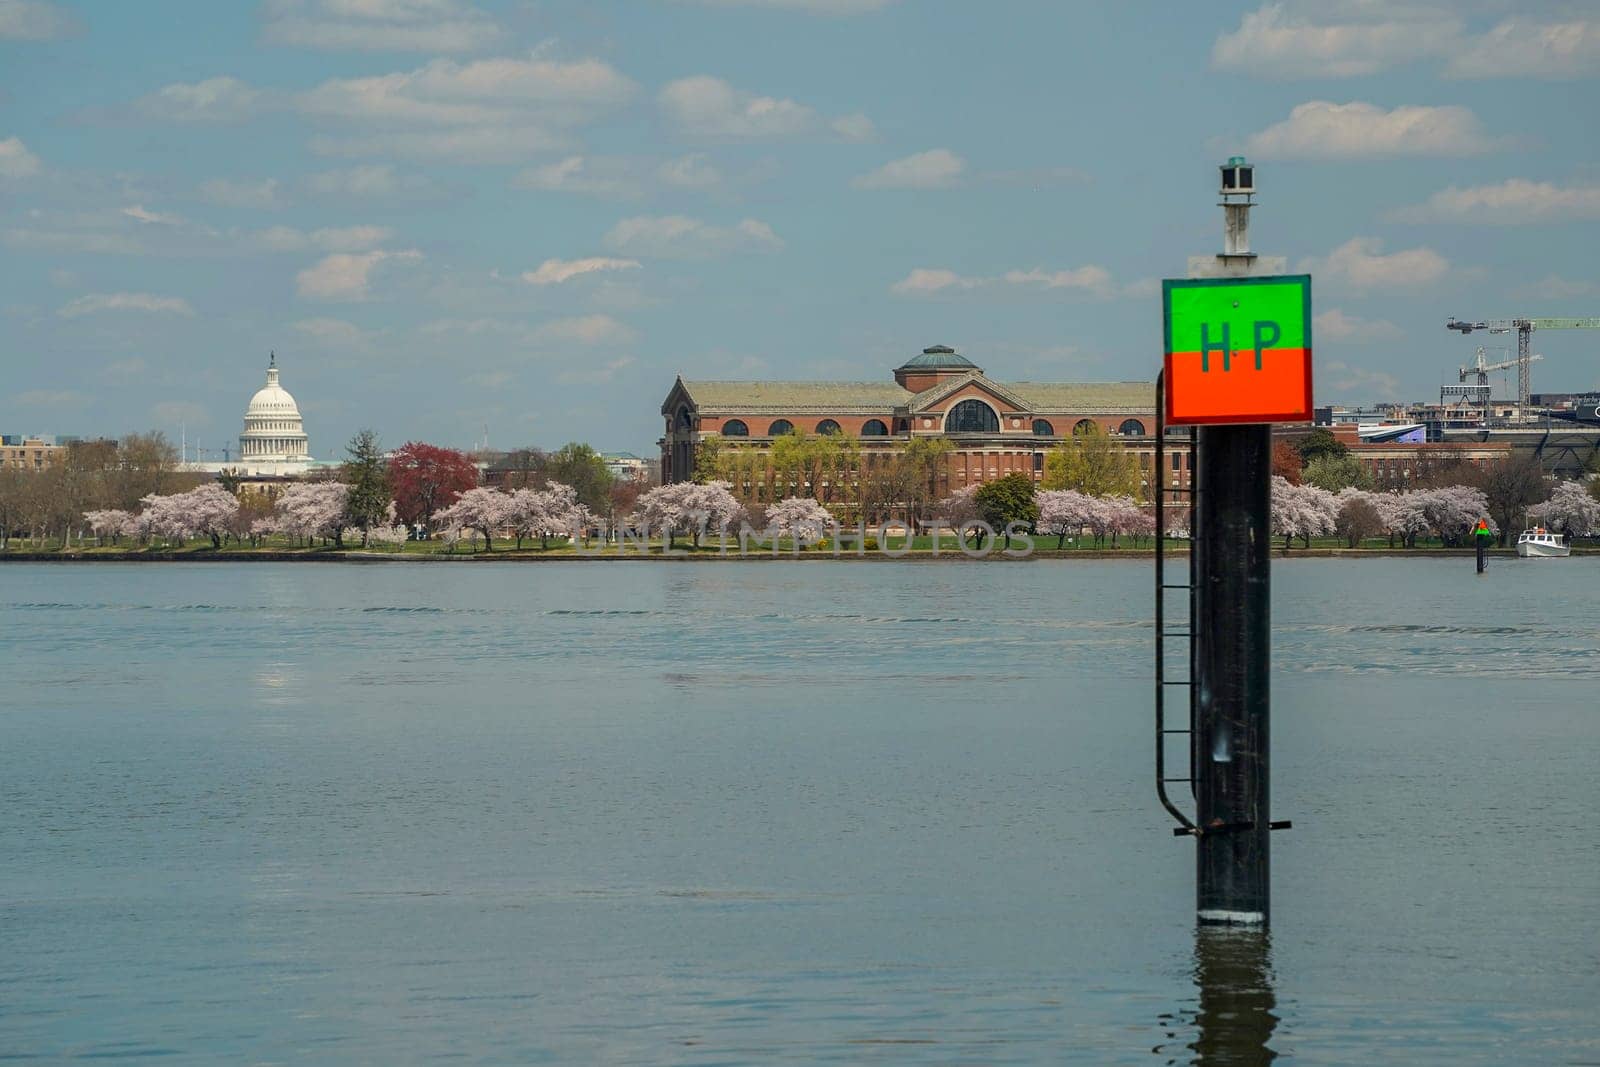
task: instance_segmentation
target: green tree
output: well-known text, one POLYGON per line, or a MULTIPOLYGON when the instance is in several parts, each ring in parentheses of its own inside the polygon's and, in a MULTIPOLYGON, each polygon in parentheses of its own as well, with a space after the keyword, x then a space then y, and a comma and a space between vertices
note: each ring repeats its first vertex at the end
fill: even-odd
POLYGON ((1335 493, 1347 487, 1354 487, 1365 490, 1371 489, 1373 484, 1372 476, 1356 457, 1348 454, 1340 456, 1322 453, 1304 467, 1302 478, 1304 483, 1335 493))
POLYGON ((1299 439, 1298 448, 1303 464, 1310 464, 1313 460, 1323 456, 1344 456, 1349 452, 1348 446, 1341 442, 1328 428, 1316 427, 1299 439))
POLYGON ((1092 423, 1063 441, 1046 456, 1042 489, 1070 489, 1095 497, 1119 495, 1139 499, 1141 478, 1137 457, 1092 423))
POLYGON ((1033 480, 1027 474, 1016 472, 984 484, 974 493, 974 502, 983 521, 1006 538, 1006 547, 1010 546, 1009 524, 1014 523, 1031 527, 1039 519, 1033 480))
POLYGON ((860 449, 858 439, 846 434, 808 435, 798 430, 775 438, 769 451, 774 475, 774 499, 792 496, 810 496, 825 504, 856 504, 857 469, 859 465, 860 449))
POLYGON ((696 444, 692 480, 699 484, 704 484, 714 480, 727 480, 722 473, 722 457, 724 452, 721 435, 711 435, 703 438, 696 444))
POLYGON ((587 444, 571 442, 549 455, 545 471, 548 480, 572 486, 577 492, 578 500, 596 514, 605 514, 609 506, 609 497, 613 479, 601 456, 587 444))
POLYGON ((362 429, 347 444, 348 459, 343 465, 341 480, 350 485, 347 512, 352 524, 362 530, 362 546, 367 547, 370 528, 386 520, 391 498, 387 462, 382 452, 377 434, 372 429, 362 429))

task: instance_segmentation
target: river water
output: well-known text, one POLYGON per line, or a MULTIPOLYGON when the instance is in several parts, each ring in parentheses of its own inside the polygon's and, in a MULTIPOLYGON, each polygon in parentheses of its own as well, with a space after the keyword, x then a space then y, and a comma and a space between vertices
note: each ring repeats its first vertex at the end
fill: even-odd
POLYGON ((0 1058, 31 1062, 152 1056, 170 1062, 754 1064, 771 1063, 1221 1063, 1592 1064, 1600 1061, 1600 560, 1493 561, 1482 578, 1462 559, 1281 560, 1274 564, 1274 816, 1295 824, 1275 837, 1271 939, 1196 934, 1192 919, 1193 843, 1173 837, 1151 789, 1149 565, 1131 562, 0 566, 0 1058))

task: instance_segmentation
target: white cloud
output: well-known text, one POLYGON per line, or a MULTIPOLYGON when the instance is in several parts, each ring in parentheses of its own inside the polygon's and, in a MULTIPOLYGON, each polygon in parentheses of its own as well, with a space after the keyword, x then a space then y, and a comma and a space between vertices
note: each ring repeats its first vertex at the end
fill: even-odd
POLYGON ((1299 270, 1317 275, 1319 280, 1359 289, 1426 285, 1441 279, 1450 269, 1449 260, 1430 248, 1421 247, 1383 254, 1383 241, 1375 237, 1355 237, 1335 249, 1325 258, 1310 258, 1302 261, 1299 270))
POLYGON ((1451 52, 1445 73, 1460 78, 1528 77, 1546 79, 1576 79, 1600 74, 1600 20, 1539 23, 1511 17, 1483 35, 1473 38, 1468 46, 1451 52))
POLYGON ((610 158, 597 158, 574 155, 552 163, 522 171, 511 181, 514 187, 544 191, 576 193, 590 195, 622 197, 636 196, 642 191, 627 161, 610 158))
POLYGON ((1085 293, 1098 299, 1110 299, 1119 295, 1140 295, 1132 289, 1119 290, 1114 284, 1110 272, 1103 267, 1093 264, 1071 269, 1050 271, 1040 268, 1025 270, 1013 269, 996 276, 965 276, 943 268, 915 268, 903 279, 891 286, 891 292, 904 296, 926 296, 938 293, 968 291, 982 289, 992 292, 1060 291, 1085 293))
POLYGON ((412 71, 370 77, 330 80, 294 98, 297 110, 315 120, 349 126, 354 133, 313 138, 312 149, 323 154, 347 155, 387 154, 468 162, 505 162, 564 146, 570 128, 626 101, 634 91, 633 83, 606 63, 591 58, 564 62, 534 56, 527 59, 497 58, 466 62, 438 59, 412 71))
POLYGON ((657 170, 657 177, 667 185, 687 189, 704 189, 713 188, 721 184, 723 176, 704 154, 692 153, 681 157, 663 162, 657 170))
POLYGON ((536 270, 522 273, 522 279, 532 285, 541 286, 563 283, 573 278, 592 273, 634 269, 641 268, 638 260, 603 257, 590 257, 572 260, 546 259, 536 270))
POLYGON ((161 296, 144 293, 119 292, 108 294, 92 294, 77 298, 59 309, 57 314, 64 318, 70 318, 111 311, 133 311, 176 314, 185 317, 193 317, 196 313, 190 304, 182 298, 161 296))
POLYGON ((561 384, 605 384, 616 380, 618 374, 634 364, 636 360, 631 356, 622 356, 597 365, 590 363, 580 368, 569 366, 556 373, 556 381, 561 384))
POLYGON ((201 195, 211 203, 227 207, 270 210, 282 207, 279 195, 279 180, 272 178, 257 180, 238 180, 218 178, 206 181, 200 187, 201 195))
POLYGON ((1600 73, 1600 21, 1590 18, 1542 21, 1524 11, 1483 30, 1469 29, 1462 17, 1489 6, 1516 7, 1512 4, 1452 4, 1439 0, 1279 0, 1244 15, 1237 29, 1218 35, 1211 53, 1212 68, 1260 77, 1292 79, 1362 77, 1420 61, 1442 61, 1443 72, 1450 77, 1480 79, 1514 77, 1569 80, 1600 73))
POLYGON ((121 209, 121 214, 144 224, 151 225, 181 226, 186 224, 186 220, 176 214, 162 213, 149 210, 140 205, 132 205, 121 209))
POLYGON ((321 135, 310 138, 309 147, 319 155, 349 157, 392 156, 414 160, 493 164, 514 162, 539 153, 566 148, 569 144, 564 137, 536 127, 497 128, 492 125, 456 129, 396 131, 358 135, 321 135))
POLYGON ((621 253, 648 258, 696 259, 740 252, 777 251, 785 245, 768 224, 752 219, 745 219, 731 227, 715 226, 694 218, 674 214, 673 216, 644 216, 622 219, 602 238, 607 247, 621 253))
POLYGON ((896 2, 896 0, 698 0, 698 2, 710 6, 789 10, 803 13, 825 15, 856 15, 878 11, 896 2))
POLYGON ((1313 316, 1314 336, 1319 340, 1329 339, 1338 341, 1347 340, 1357 341, 1393 339, 1402 335, 1401 329, 1389 321, 1364 319, 1337 308, 1332 308, 1313 316))
POLYGON ((372 249, 393 237, 393 231, 386 227, 365 225, 359 226, 324 228, 308 232, 282 226, 272 227, 252 234, 251 239, 254 244, 271 251, 288 252, 315 250, 334 252, 345 251, 362 251, 372 249))
POLYGON ((332 347, 363 349, 369 346, 370 338, 368 332, 347 321, 326 317, 314 317, 296 321, 291 324, 293 329, 316 342, 332 347))
POLYGON ((918 153, 886 163, 876 169, 854 179, 852 183, 855 187, 865 189, 930 189, 949 188, 960 183, 966 169, 966 160, 945 147, 918 153))
POLYGON ((1268 3, 1244 15, 1237 30, 1219 35, 1211 51, 1212 68, 1262 77, 1293 78, 1346 77, 1364 76, 1425 57, 1445 54, 1462 32, 1459 21, 1438 11, 1416 11, 1399 4, 1366 4, 1339 8, 1325 3, 1314 6, 1309 14, 1283 3, 1268 3))
POLYGON ((869 117, 861 113, 853 113, 837 117, 829 122, 829 128, 843 140, 853 142, 866 142, 874 139, 877 134, 876 127, 869 117))
POLYGON ((379 265, 389 261, 401 262, 421 260, 421 253, 414 250, 396 252, 374 251, 359 254, 339 253, 327 256, 316 264, 301 271, 296 277, 297 291, 302 298, 333 302, 356 302, 365 300, 369 295, 372 274, 379 265))
POLYGON ((22 178, 37 175, 41 169, 40 159, 26 147, 20 138, 13 136, 0 141, 0 177, 9 178, 22 178))
POLYGON ((435 191, 434 183, 422 175, 399 175, 390 164, 371 164, 331 170, 312 175, 306 179, 306 188, 315 194, 325 196, 345 196, 372 199, 425 195, 435 191))
POLYGON ((435 53, 472 51, 492 44, 501 36, 498 26, 480 10, 458 0, 268 0, 262 34, 269 43, 333 50, 414 51, 435 53))
POLYGON ((1518 225, 1564 221, 1588 221, 1600 219, 1600 185, 1561 185, 1516 178, 1495 184, 1463 188, 1452 186, 1433 194, 1424 204, 1400 209, 1393 216, 1402 221, 1425 222, 1474 223, 1492 225, 1518 225))
POLYGON ((951 289, 973 289, 983 284, 983 280, 976 278, 965 278, 947 269, 915 268, 905 278, 891 286, 891 291, 901 295, 924 295, 951 289))
POLYGON ((638 338, 636 332, 621 322, 606 315, 598 314, 558 319, 542 324, 536 331, 536 336, 543 340, 581 343, 587 345, 609 345, 630 343, 638 338))
POLYGON ((1561 300, 1600 296, 1600 282, 1592 280, 1568 279, 1555 274, 1551 274, 1540 280, 1530 283, 1519 290, 1521 298, 1532 299, 1561 300))
POLYGON ((29 407, 56 408, 86 408, 90 400, 85 394, 71 390, 28 390, 16 394, 13 398, 18 405, 29 407))
POLYGON ((1249 137, 1246 152, 1269 159, 1346 159, 1393 156, 1461 157, 1492 151, 1502 146, 1487 135, 1473 112, 1461 106, 1398 106, 1389 110, 1362 101, 1343 104, 1313 100, 1294 107, 1287 119, 1249 137))
POLYGON ((265 103, 265 94, 230 76, 220 76, 193 83, 176 83, 168 85, 134 102, 134 109, 145 117, 164 121, 210 123, 227 123, 243 121, 255 115, 265 103))
POLYGON ((1317 387, 1319 394, 1329 391, 1351 392, 1362 391, 1365 398, 1389 400, 1400 394, 1401 388, 1398 378, 1385 372, 1353 367, 1341 361, 1325 361, 1319 363, 1317 387))
POLYGON ((844 116, 825 123, 817 111, 794 100, 763 96, 735 88, 724 80, 706 75, 697 75, 669 82, 658 94, 658 104, 666 117, 685 132, 700 136, 730 139, 776 138, 817 134, 826 129, 847 140, 864 140, 873 134, 871 122, 863 115, 844 116))
POLYGON ((56 4, 35 0, 0 0, 0 40, 49 40, 69 36, 81 31, 81 26, 71 14, 56 4))
POLYGON ((1047 290, 1060 289, 1084 291, 1105 299, 1117 295, 1108 270, 1096 265, 1087 265, 1075 269, 1052 271, 1035 268, 1027 271, 1011 270, 1002 275, 1000 280, 1007 285, 1033 287, 1047 290))

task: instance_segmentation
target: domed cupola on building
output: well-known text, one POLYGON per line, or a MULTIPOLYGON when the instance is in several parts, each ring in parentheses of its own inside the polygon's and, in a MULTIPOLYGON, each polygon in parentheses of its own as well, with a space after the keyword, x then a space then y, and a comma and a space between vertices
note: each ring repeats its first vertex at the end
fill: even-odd
POLYGON ((921 392, 950 378, 972 373, 981 373, 981 368, 948 346, 935 345, 924 349, 922 353, 908 360, 894 371, 895 380, 901 387, 914 393, 921 392))
POLYGON ((308 438, 304 431, 302 418, 294 399, 280 384, 274 354, 270 357, 265 386, 253 395, 245 413, 244 430, 240 437, 240 459, 249 462, 304 462, 309 459, 308 438))

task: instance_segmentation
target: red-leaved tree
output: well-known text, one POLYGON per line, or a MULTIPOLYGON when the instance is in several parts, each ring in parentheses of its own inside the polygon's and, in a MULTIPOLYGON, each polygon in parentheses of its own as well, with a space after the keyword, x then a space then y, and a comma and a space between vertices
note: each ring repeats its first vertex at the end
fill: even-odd
POLYGON ((408 525, 419 523, 430 524, 434 513, 450 506, 465 492, 478 486, 478 471, 470 457, 463 452, 419 442, 408 442, 394 453, 389 463, 388 472, 398 517, 408 525))

